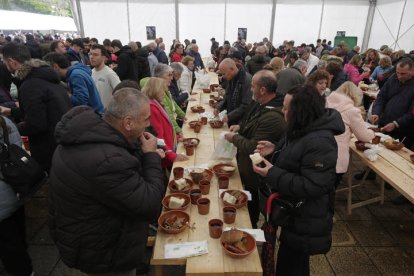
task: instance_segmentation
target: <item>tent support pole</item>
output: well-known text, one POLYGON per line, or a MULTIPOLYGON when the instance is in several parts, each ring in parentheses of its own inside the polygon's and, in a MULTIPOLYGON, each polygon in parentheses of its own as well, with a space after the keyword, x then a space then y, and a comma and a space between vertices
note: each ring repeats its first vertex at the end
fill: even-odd
POLYGON ((225 0, 224 13, 224 31, 223 43, 224 45, 224 41, 226 40, 226 35, 227 19, 227 0, 225 0))
POLYGON ((176 39, 180 40, 179 29, 179 4, 178 0, 175 0, 175 27, 176 35, 176 39))
POLYGON ((128 31, 128 35, 129 41, 127 42, 131 41, 131 36, 130 21, 130 13, 129 4, 129 0, 126 0, 127 16, 128 31))
POLYGON ((80 4, 80 0, 76 0, 76 6, 79 20, 79 24, 81 37, 85 37, 84 26, 83 21, 82 12, 80 4))
POLYGON ((397 45, 398 45, 399 48, 398 41, 400 37, 399 36, 402 22, 404 15, 405 10, 407 2, 407 0, 405 0, 403 8, 400 19, 398 30, 395 43, 394 48, 394 52, 397 45))
POLYGON ((369 0, 369 5, 370 3, 368 14, 365 28, 364 33, 363 40, 361 48, 361 52, 365 52, 368 47, 368 45, 370 38, 373 21, 376 7, 377 1, 378 0, 369 0))
POLYGON ((272 44, 272 45, 274 44, 273 39, 274 28, 275 22, 276 10, 277 0, 273 0, 272 9, 271 24, 270 29, 269 40, 272 44))
POLYGON ((318 39, 322 38, 321 37, 321 33, 322 25, 323 21, 324 13, 325 0, 322 0, 321 14, 320 19, 319 28, 318 35, 318 39))

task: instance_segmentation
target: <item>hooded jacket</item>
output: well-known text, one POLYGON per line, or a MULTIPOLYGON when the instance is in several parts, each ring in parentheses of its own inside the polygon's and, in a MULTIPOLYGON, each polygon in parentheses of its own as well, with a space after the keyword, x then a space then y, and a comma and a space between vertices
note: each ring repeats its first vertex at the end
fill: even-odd
POLYGON ((257 72, 263 69, 264 65, 268 64, 270 61, 270 57, 263 55, 255 55, 247 62, 246 67, 246 71, 250 73, 252 76, 257 72))
POLYGON ((136 51, 136 55, 138 71, 138 75, 137 79, 138 81, 146 77, 150 77, 151 75, 151 73, 148 58, 149 52, 145 48, 141 48, 136 51))
POLYGON ((18 128, 21 135, 28 136, 32 157, 41 165, 44 170, 48 171, 51 165, 52 156, 56 146, 55 140, 53 136, 56 124, 61 118, 72 106, 68 96, 68 92, 60 83, 60 79, 56 72, 42 60, 33 59, 24 63, 16 72, 17 78, 22 81, 18 89, 18 97, 20 108, 12 108, 12 115, 17 121, 22 120, 22 122, 18 124, 18 128))
POLYGON ((72 66, 78 63, 82 63, 82 61, 81 57, 79 53, 75 52, 76 51, 72 49, 74 48, 69 48, 66 53, 65 56, 67 59, 70 65, 72 66))
POLYGON ((129 46, 123 46, 119 51, 114 54, 118 57, 117 62, 118 65, 115 71, 118 75, 121 81, 126 80, 131 80, 139 82, 138 81, 138 72, 137 59, 135 54, 129 46))
POLYGON ((353 133, 359 141, 368 142, 375 137, 375 133, 371 130, 367 129, 359 108, 355 107, 353 102, 351 98, 342 93, 338 92, 332 92, 326 99, 326 105, 328 108, 332 108, 338 111, 341 115, 343 121, 345 125, 345 131, 342 135, 335 136, 336 141, 338 145, 338 158, 336 168, 336 173, 346 173, 348 169, 349 161, 349 142, 353 133))
POLYGON ((59 144, 53 158, 53 165, 50 176, 49 213, 50 211, 49 225, 51 236, 55 242, 65 264, 70 267, 79 269, 87 273, 103 273, 130 270, 141 266, 145 261, 145 249, 148 233, 148 226, 159 214, 164 190, 160 156, 156 152, 142 153, 138 144, 129 144, 122 134, 107 123, 89 107, 82 106, 74 108, 63 117, 56 128, 56 139, 59 144))
POLYGON ((104 113, 104 107, 94 81, 91 76, 93 71, 87 66, 78 63, 74 65, 69 68, 66 75, 66 79, 69 84, 72 95, 70 98, 73 106, 87 105, 93 108, 96 112, 100 113, 104 113))
POLYGON ((313 122, 301 136, 292 140, 285 139, 273 161, 274 165, 269 171, 265 179, 273 191, 280 192, 282 198, 295 202, 304 201, 301 207, 297 208, 288 221, 287 226, 282 227, 281 240, 286 246, 309 255, 326 253, 330 249, 332 241, 331 233, 334 210, 336 174, 335 170, 337 158, 337 146, 334 136, 343 133, 345 128, 340 115, 336 110, 327 109, 325 114, 313 122))

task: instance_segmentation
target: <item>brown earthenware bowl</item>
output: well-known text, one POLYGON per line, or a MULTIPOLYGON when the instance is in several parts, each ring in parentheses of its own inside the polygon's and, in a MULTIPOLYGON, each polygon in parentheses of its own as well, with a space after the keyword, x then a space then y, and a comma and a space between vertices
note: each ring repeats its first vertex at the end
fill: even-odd
POLYGON ((234 174, 235 171, 235 166, 231 164, 218 164, 213 167, 213 171, 214 173, 217 177, 221 176, 225 176, 230 177, 234 174), (230 171, 224 170, 223 168, 226 167, 230 167, 234 168, 234 170, 230 171))
POLYGON ((250 234, 246 232, 243 231, 243 237, 242 242, 245 249, 246 250, 242 253, 237 253, 233 251, 232 251, 226 247, 226 243, 223 241, 223 237, 225 237, 225 233, 229 231, 224 231, 221 237, 221 244, 223 249, 225 253, 231 257, 236 258, 242 258, 246 257, 251 254, 254 250, 256 246, 256 241, 254 237, 250 234))
POLYGON ((220 194, 220 198, 221 198, 224 205, 227 206, 232 206, 236 208, 237 209, 241 208, 247 205, 248 197, 245 193, 239 190, 226 190, 220 194), (228 202, 223 200, 225 192, 226 193, 234 194, 236 192, 240 192, 241 194, 238 199, 236 203, 233 204, 229 203, 228 202))
POLYGON ((158 219, 158 224, 163 231, 170 234, 176 234, 182 232, 186 229, 188 224, 190 220, 190 216, 185 212, 180 210, 173 210, 163 213, 158 219), (173 228, 166 226, 166 223, 170 220, 174 220, 175 217, 175 220, 182 220, 182 224, 181 227, 173 228))
POLYGON ((168 185, 168 187, 172 193, 183 193, 188 194, 193 185, 193 181, 189 179, 185 178, 187 183, 189 187, 185 188, 186 189, 180 190, 178 189, 175 183, 175 180, 171 180, 168 185))
POLYGON ((162 203, 163 207, 167 210, 184 210, 189 206, 190 202, 190 197, 188 194, 182 193, 171 193, 163 198, 162 203), (183 205, 181 207, 177 208, 170 208, 169 206, 169 202, 171 197, 175 197, 180 199, 184 199, 185 201, 183 205))

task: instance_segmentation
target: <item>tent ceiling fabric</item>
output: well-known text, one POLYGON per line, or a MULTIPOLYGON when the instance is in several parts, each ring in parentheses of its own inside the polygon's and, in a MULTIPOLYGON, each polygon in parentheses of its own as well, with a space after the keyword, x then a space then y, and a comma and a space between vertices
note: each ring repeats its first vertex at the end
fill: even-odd
MULTIPOLYGON (((203 2, 192 0, 71 0, 80 1, 85 29, 85 36, 94 36, 100 39, 109 38, 118 38, 124 43, 130 40, 147 43, 145 31, 145 26, 156 26, 158 36, 163 37, 168 49, 173 38, 177 36, 175 27, 178 22, 179 40, 196 38, 203 56, 209 55, 210 38, 214 37, 222 44, 223 40, 235 41, 237 37, 237 28, 247 28, 247 42, 259 41, 264 37, 270 37, 272 10, 273 2, 276 2, 275 17, 275 23, 273 27, 273 41, 276 46, 286 39, 292 39, 299 43, 315 43, 320 30, 320 37, 333 41, 337 31, 345 31, 347 36, 358 36, 358 46, 362 43, 370 2, 369 0, 260 0, 253 1, 245 0, 211 0, 203 2), (178 5, 178 21, 176 17, 175 4, 178 5), (102 13, 109 16, 96 16, 102 13), (128 17, 130 27, 128 31, 128 17), (129 9, 129 18, 127 12, 129 9)), ((413 44, 414 32, 414 17, 410 16, 414 13, 414 1, 408 0, 400 28, 400 18, 405 0, 377 0, 368 47, 379 48, 382 44, 395 45, 397 49, 411 50, 413 44), (398 43, 394 44, 399 28, 400 30, 398 43)))
POLYGON ((77 29, 72 18, 47 15, 24 12, 11 11, 7 10, 0 10, 0 30, 48 30, 71 31, 77 31, 77 29), (50 23, 53 22, 53 24, 50 23))

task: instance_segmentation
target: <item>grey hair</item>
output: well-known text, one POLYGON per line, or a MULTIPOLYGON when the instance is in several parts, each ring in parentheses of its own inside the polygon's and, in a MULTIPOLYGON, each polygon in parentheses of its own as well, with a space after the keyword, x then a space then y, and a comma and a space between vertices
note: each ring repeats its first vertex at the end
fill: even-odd
POLYGON ((306 53, 304 52, 308 53, 311 53, 312 52, 312 48, 310 47, 304 47, 303 52, 306 53))
POLYGON ((322 69, 326 68, 327 64, 328 63, 324 60, 320 59, 318 62, 317 67, 318 69, 322 69))
POLYGON ((299 60, 296 60, 293 66, 295 68, 300 69, 305 66, 307 66, 307 62, 301 59, 297 59, 299 60))
POLYGON ((176 62, 174 62, 170 64, 170 66, 173 70, 175 72, 180 74, 182 73, 184 68, 182 64, 183 63, 176 62))
POLYGON ((169 66, 165 64, 159 63, 155 66, 154 71, 154 77, 158 77, 162 78, 163 76, 172 72, 173 72, 173 69, 169 66))
POLYGON ((142 109, 143 105, 149 103, 148 97, 136 89, 130 88, 122 88, 113 94, 113 96, 106 108, 104 115, 104 119, 110 121, 114 121, 122 119, 129 115, 137 119, 141 114, 142 109))

